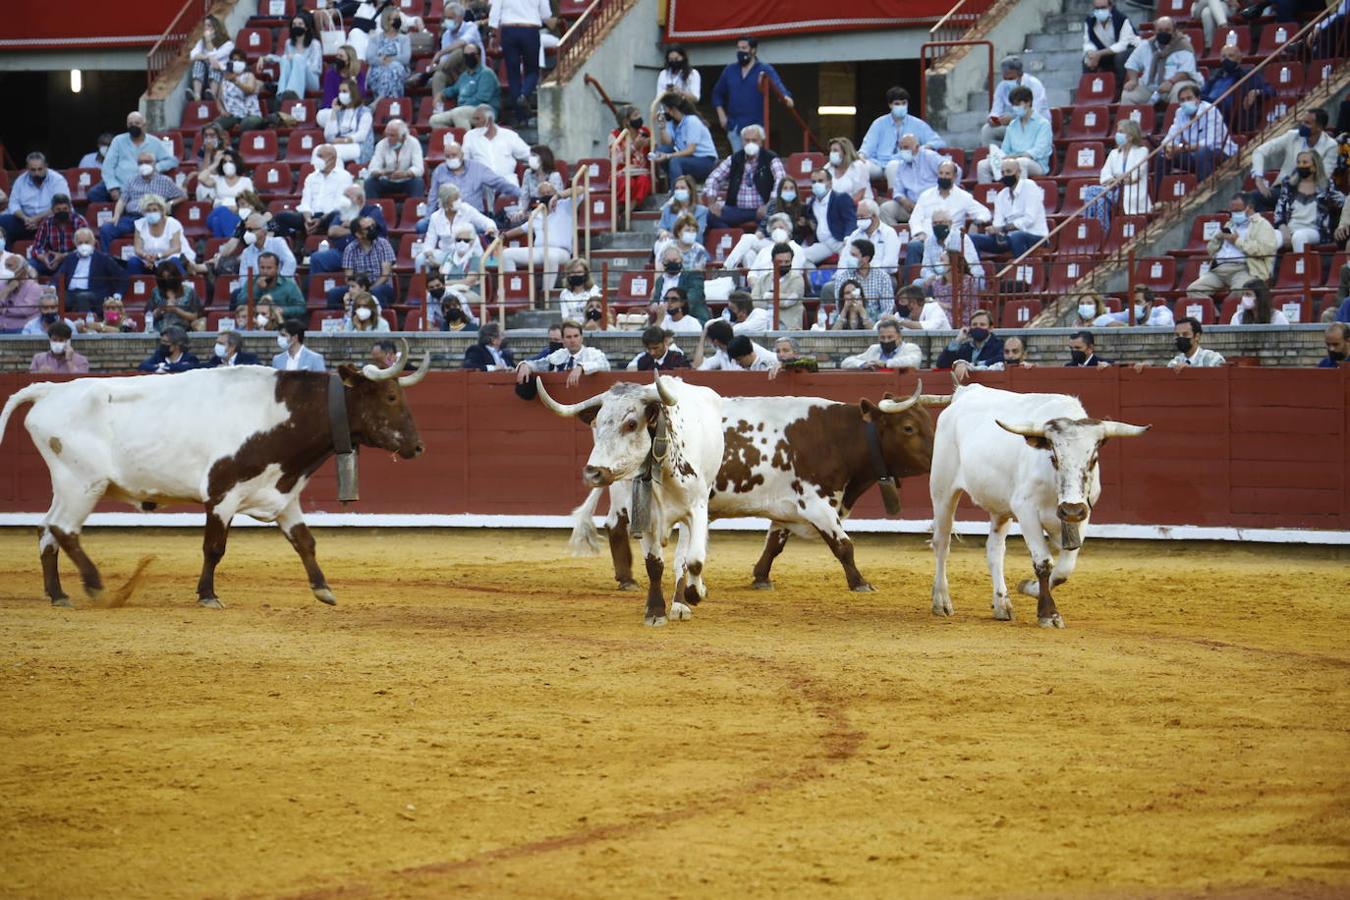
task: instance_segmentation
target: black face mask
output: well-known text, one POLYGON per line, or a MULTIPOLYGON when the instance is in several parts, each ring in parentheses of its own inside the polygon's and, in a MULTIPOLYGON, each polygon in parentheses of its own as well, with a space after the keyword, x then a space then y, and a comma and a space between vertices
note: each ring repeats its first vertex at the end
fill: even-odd
POLYGON ((346 60, 340 57, 334 64, 334 68, 339 71, 345 70, 347 66, 346 60))
POLYGON ((42 313, 41 316, 43 322, 49 325, 56 322, 58 318, 58 312, 52 312, 50 313, 42 313))
POLYGON ((737 61, 742 67, 750 63, 751 55, 749 52, 739 51, 737 53, 737 61))
POLYGON ((139 139, 144 133, 142 126, 128 126, 128 134, 134 139, 139 139))
POLYGON ((1013 174, 1006 174, 1001 177, 1002 184, 1011 189, 1018 183, 1018 176, 1013 174))
POLYGON ((572 274, 568 276, 568 284, 572 287, 579 287, 585 284, 586 276, 583 274, 572 274))
POLYGON ((896 308, 896 313, 902 318, 908 319, 911 314, 911 308, 907 305, 898 305, 896 308))
POLYGON ((402 25, 402 21, 400 16, 395 16, 390 19, 389 24, 390 28, 396 31, 400 29, 402 25))
POLYGON ((1332 361, 1339 364, 1341 362, 1346 358, 1346 351, 1334 351, 1328 350, 1328 358, 1332 361))
POLYGON ((667 274, 674 275, 679 274, 682 269, 682 263, 678 261, 669 261, 664 264, 664 269, 667 274))
POLYGON ((299 26, 292 26, 290 29, 290 35, 293 40, 297 41, 303 38, 306 33, 306 28, 299 26))
POLYGON ((672 72, 675 72, 683 69, 684 61, 676 58, 667 59, 667 69, 672 72))
POLYGON ((939 189, 944 191, 952 189, 954 179, 946 177, 938 177, 937 182, 939 189))
POLYGON ((1313 169, 1310 167, 1298 167, 1296 171, 1299 177, 1305 179, 1313 177, 1313 169))
POLYGON ((950 226, 946 224, 935 224, 933 227, 934 237, 940 242, 945 242, 950 233, 950 226))
POLYGON ((41 184, 45 182, 46 172, 44 171, 41 175, 37 175, 30 172, 29 175, 31 181, 35 184, 41 184))
POLYGON ((1226 58, 1222 60, 1221 65, 1224 71, 1228 73, 1232 73, 1238 69, 1239 63, 1234 60, 1226 58))
POLYGON ((1004 362, 1005 368, 1009 367, 1013 367, 1020 366, 1022 362, 1020 359, 1011 359, 1005 358, 1004 362))
POLYGON ((894 352, 897 346, 897 342, 883 340, 879 342, 880 348, 883 353, 888 355, 894 352))
POLYGON ((465 66, 469 69, 472 70, 477 68, 479 64, 479 57, 476 53, 471 55, 465 55, 463 58, 465 66))
POLYGON ((586 319, 593 321, 599 321, 602 316, 601 310, 597 308, 593 308, 586 311, 585 315, 586 319))
POLYGON ((680 306, 668 306, 668 312, 671 317, 677 319, 684 314, 684 308, 680 306))
POLYGON ((372 225, 364 230, 364 235, 367 240, 373 241, 377 238, 379 234, 377 226, 372 225))
POLYGON ((563 341, 549 341, 547 345, 549 352, 553 352, 563 348, 564 346, 563 341))
POLYGON ((64 222, 69 221, 71 217, 70 211, 66 210, 54 212, 54 216, 57 221, 64 222))
POLYGON ((629 127, 635 130, 639 129, 643 126, 644 122, 643 118, 640 117, 632 119, 629 123, 629 127))
POLYGON ((791 270, 791 264, 786 264, 778 266, 778 271, 779 275, 784 277, 790 274, 791 270))
POLYGON ((427 288, 427 295, 430 299, 439 300, 442 296, 444 292, 444 288, 435 288, 437 289, 427 288))
POLYGON ((1156 36, 1158 45, 1164 47, 1170 44, 1173 36, 1171 32, 1158 32, 1156 36))
POLYGON ((978 343, 987 339, 990 333, 988 329, 975 327, 977 328, 971 328, 968 333, 972 340, 978 343))
POLYGON ((1189 353, 1192 347, 1192 339, 1188 337, 1177 337, 1175 340, 1175 345, 1178 351, 1182 353, 1189 353))
POLYGON ((1081 365, 1086 362, 1088 357, 1086 352, 1079 350, 1070 350, 1071 362, 1075 365, 1081 365))
POLYGON ((445 318, 449 321, 460 321, 464 315, 461 309, 455 308, 452 308, 445 310, 445 318))

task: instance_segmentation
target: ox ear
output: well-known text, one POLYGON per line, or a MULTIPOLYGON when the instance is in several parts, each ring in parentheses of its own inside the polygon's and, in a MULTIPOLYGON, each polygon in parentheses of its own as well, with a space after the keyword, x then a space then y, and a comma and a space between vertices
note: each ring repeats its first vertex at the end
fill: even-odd
POLYGON ((602 408, 602 404, 596 404, 595 406, 579 411, 575 417, 588 426, 592 425, 602 408))
POLYGON ((1006 431, 1023 437, 1027 444, 1034 449, 1048 451, 1052 449, 1052 442, 1044 436, 1044 428, 1031 425, 1014 424, 1010 425, 996 419, 996 424, 1006 431))
POLYGON ((649 425, 655 425, 657 422, 662 411, 662 404, 659 400, 646 402, 644 410, 644 415, 649 425))
MULTIPOLYGON (((858 403, 864 422, 875 422, 882 418, 880 409, 874 402, 866 398, 862 398, 858 403)), ((892 395, 888 392, 885 399, 892 399, 892 395)))
POLYGON ((355 366, 350 364, 343 364, 338 367, 337 373, 345 387, 355 387, 361 382, 366 380, 359 369, 355 366))

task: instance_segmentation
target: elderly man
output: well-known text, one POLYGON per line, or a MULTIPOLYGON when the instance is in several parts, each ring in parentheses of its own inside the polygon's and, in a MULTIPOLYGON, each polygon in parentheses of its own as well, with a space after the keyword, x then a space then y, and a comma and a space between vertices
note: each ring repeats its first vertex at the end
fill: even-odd
POLYGON ((920 256, 921 265, 918 277, 912 283, 929 291, 938 283, 948 277, 950 266, 949 253, 959 253, 965 261, 969 274, 978 281, 983 279, 984 273, 972 236, 953 222, 952 214, 945 209, 936 209, 932 216, 930 233, 926 235, 921 245, 920 256))
POLYGON ((976 201, 972 195, 957 184, 958 171, 954 162, 948 158, 939 165, 937 184, 920 195, 909 220, 910 238, 906 250, 906 266, 912 266, 920 262, 924 255, 924 242, 933 233, 934 215, 940 208, 948 214, 947 224, 959 231, 965 231, 970 224, 990 222, 992 216, 988 209, 976 201))
POLYGON ((1044 203, 1044 190, 1035 182, 1023 177, 1021 168, 1017 160, 1006 157, 1002 163, 1002 188, 995 197, 993 224, 983 233, 971 237, 978 251, 986 255, 1010 252, 1017 259, 1049 234, 1044 203))
POLYGON ((126 119, 127 131, 116 136, 112 141, 102 166, 102 181, 89 190, 88 199, 92 202, 111 202, 116 201, 122 188, 138 173, 141 153, 148 150, 155 170, 162 173, 168 172, 178 167, 178 160, 173 156, 171 146, 166 142, 146 133, 144 117, 138 112, 131 112, 126 119))
POLYGON ((749 222, 761 222, 767 213, 767 204, 773 199, 775 187, 787 175, 781 158, 765 146, 764 129, 759 125, 748 125, 741 130, 742 147, 721 161, 708 176, 702 193, 709 211, 708 225, 714 228, 736 227, 749 222))
MULTIPOLYGON (((857 229, 846 238, 845 247, 849 246, 860 240, 866 240, 874 249, 873 267, 893 277, 898 271, 902 243, 895 229, 884 222, 879 214, 877 204, 871 200, 863 200, 858 204, 857 229)), ((823 301, 831 302, 837 299, 837 286, 843 282, 836 277, 820 287, 820 296, 823 301)), ((846 275, 848 262, 841 253, 840 264, 846 275)))
MULTIPOLYGON (((276 253, 264 252, 257 257, 257 275, 252 284, 251 296, 255 304, 265 296, 269 296, 273 305, 281 310, 284 318, 299 318, 305 315, 306 303, 294 279, 280 274, 280 261, 276 253)), ((231 309, 246 308, 249 298, 249 287, 242 284, 231 297, 231 309)))
POLYGON ((1156 19, 1154 37, 1138 43, 1125 63, 1126 79, 1121 98, 1124 104, 1177 103, 1179 89, 1186 84, 1198 85, 1200 81, 1195 53, 1188 36, 1177 30, 1171 17, 1163 16, 1156 19))
POLYGON ((101 311, 107 297, 125 294, 125 269, 108 254, 99 250, 93 230, 85 227, 76 231, 73 237, 74 250, 63 258, 56 275, 64 281, 68 310, 73 313, 84 314, 101 311))
POLYGON ((364 276, 370 283, 369 290, 386 309, 394 302, 393 267, 396 257, 390 242, 379 234, 375 221, 368 215, 357 219, 352 232, 354 240, 347 244, 343 252, 342 266, 346 276, 347 285, 335 287, 327 292, 327 304, 330 309, 340 308, 345 294, 356 282, 357 276, 364 276))
POLYGON ((0 215, 0 231, 3 231, 8 245, 12 247, 21 240, 32 238, 40 225, 51 215, 54 197, 58 195, 65 196, 69 207, 69 187, 65 178, 59 173, 48 170, 46 159, 42 153, 34 151, 28 154, 26 171, 14 180, 10 190, 9 203, 4 215, 0 215))
POLYGON ((1302 151, 1311 151, 1321 157, 1324 169, 1328 176, 1335 172, 1338 160, 1339 146, 1335 138, 1326 130, 1329 120, 1327 112, 1319 106, 1306 110, 1300 115, 1299 125, 1256 147, 1252 156, 1251 173, 1262 201, 1261 208, 1274 209, 1274 201, 1271 184, 1265 178, 1265 170, 1271 167, 1271 154, 1276 155, 1280 160, 1277 182, 1282 181, 1294 173, 1297 155, 1302 151))
POLYGON ((451 184, 441 186, 437 211, 432 216, 422 245, 423 251, 414 261, 416 271, 439 268, 454 251, 458 233, 466 226, 471 240, 475 240, 478 235, 496 233, 498 227, 494 221, 461 200, 458 188, 451 184))
POLYGON ((1027 87, 1032 93, 1032 107, 1035 112, 1048 120, 1050 115, 1045 89, 1041 81, 1034 76, 1024 73, 1024 66, 1020 57, 1010 55, 1001 62, 1001 80, 995 90, 988 120, 981 130, 980 140, 982 144, 1001 142, 1008 126, 1014 119, 1014 111, 1009 96, 1016 87, 1027 87))
POLYGON ((452 135, 446 134, 444 141, 445 160, 433 171, 429 189, 428 215, 417 223, 417 230, 424 233, 428 226, 430 216, 437 208, 441 187, 447 183, 455 185, 459 190, 462 199, 480 212, 490 214, 494 208, 496 196, 520 198, 520 190, 514 179, 507 179, 498 174, 491 167, 465 157, 464 148, 453 140, 452 135))
POLYGON ((500 84, 494 69, 481 64, 482 52, 479 46, 470 46, 463 51, 463 69, 454 84, 436 91, 435 110, 428 123, 434 128, 453 127, 467 129, 471 127, 474 114, 479 106, 487 105, 496 113, 500 113, 500 84), (450 104, 450 109, 445 109, 446 104, 450 104))
POLYGON ((921 146, 915 134, 906 134, 901 137, 899 150, 894 159, 886 164, 885 171, 887 182, 892 198, 881 205, 882 219, 890 226, 908 222, 919 197, 922 193, 936 185, 939 167, 947 158, 931 148, 921 146))
POLYGON ((114 240, 134 233, 136 220, 141 217, 141 202, 144 197, 152 195, 162 197, 167 204, 166 215, 186 196, 174 180, 156 170, 152 151, 146 149, 141 151, 138 157, 137 174, 122 185, 114 207, 113 220, 99 229, 103 249, 108 250, 114 240))
POLYGON ((518 162, 526 162, 530 154, 529 147, 516 132, 497 124, 496 115, 491 106, 481 103, 474 111, 471 121, 472 128, 464 137, 464 153, 467 158, 481 163, 495 172, 503 179, 514 185, 518 184, 516 177, 516 166, 518 162))
POLYGON ((1185 84, 1178 89, 1179 105, 1171 128, 1163 140, 1164 159, 1162 169, 1163 173, 1182 172, 1194 174, 1199 181, 1204 181, 1219 163, 1238 152, 1238 147, 1230 138, 1223 116, 1216 107, 1199 99, 1199 88, 1193 84, 1185 84))
MULTIPOLYGON (((685 269, 679 247, 671 243, 664 249, 658 262, 662 271, 655 279, 651 299, 666 299, 668 308, 672 302, 669 295, 674 293, 679 296, 688 317, 702 323, 711 316, 705 302, 704 283, 704 273, 685 269)), ((671 329, 679 333, 684 328, 676 327, 671 329)))
POLYGON ((1220 51, 1220 65, 1212 69, 1201 88, 1200 95, 1202 100, 1216 105, 1226 120, 1232 122, 1236 118, 1238 131, 1258 131, 1267 101, 1273 100, 1275 92, 1260 72, 1241 64, 1242 53, 1239 47, 1233 44, 1225 44, 1220 51), (1239 97, 1241 101, 1241 112, 1235 117, 1232 112, 1239 97), (1227 94, 1240 80, 1243 86, 1233 94, 1227 94))
MULTIPOLYGON (((26 322, 20 332, 24 336, 38 336, 47 334, 49 327, 62 320, 59 311, 59 296, 56 288, 50 285, 40 287, 39 303, 36 315, 26 322)), ((70 319, 63 320, 73 331, 78 332, 82 330, 82 323, 77 322, 70 319)))
MULTIPOLYGON (((463 5, 458 2, 449 2, 444 7, 445 17, 442 24, 440 49, 433 55, 430 65, 433 74, 429 75, 433 97, 440 98, 448 85, 458 79, 464 68, 464 55, 470 46, 476 47, 480 55, 483 47, 480 29, 477 23, 466 18, 463 5)), ((419 80, 425 85, 428 78, 424 73, 419 80)), ((433 127, 444 127, 433 122, 433 127)))
POLYGON ((48 276, 56 272, 64 259, 74 248, 76 231, 88 228, 88 223, 83 216, 73 212, 70 198, 64 194, 57 194, 52 197, 51 214, 42 219, 37 228, 35 239, 29 254, 33 265, 40 275, 48 276))
MULTIPOLYGON (((1005 129, 999 156, 1016 160, 1024 176, 1039 177, 1049 172, 1053 151, 1053 133, 1050 121, 1033 108, 1032 92, 1028 88, 1019 86, 1012 89, 1009 95, 1012 121, 1005 129)), ((977 180, 981 183, 989 183, 994 180, 995 172, 990 158, 979 161, 977 168, 977 180)))
POLYGON ((1252 196, 1240 192, 1229 201, 1229 219, 1208 242, 1211 266, 1208 272, 1186 287, 1186 293, 1191 296, 1216 297, 1223 293, 1239 289, 1251 280, 1268 281, 1278 245, 1278 234, 1270 223, 1255 213, 1252 196))
POLYGON ((38 313, 39 299, 42 292, 41 286, 31 277, 31 271, 23 258, 13 253, 0 260, 0 334, 10 334, 19 333, 30 318, 38 313))
POLYGON ((885 99, 888 106, 888 113, 875 119, 870 125, 859 150, 859 156, 868 163, 870 177, 874 179, 883 177, 886 165, 900 156, 902 137, 907 134, 913 134, 921 146, 938 149, 946 146, 946 141, 922 119, 909 115, 909 93, 902 87, 892 87, 886 91, 885 99))
POLYGON ((231 367, 247 365, 263 365, 257 354, 244 350, 241 334, 235 331, 222 331, 218 336, 214 347, 212 356, 203 364, 202 368, 231 367))
POLYGON ((1113 4, 1112 0, 1093 0, 1092 7, 1084 21, 1084 31, 1082 72, 1114 72, 1116 80, 1116 95, 1118 97, 1125 80, 1125 65, 1128 55, 1138 41, 1138 37, 1130 19, 1113 4))
POLYGON ((240 257, 239 270, 240 277, 247 278, 259 271, 259 257, 265 253, 274 255, 278 259, 280 273, 283 277, 294 279, 298 263, 287 241, 269 232, 266 217, 254 212, 244 223, 245 229, 242 240, 244 247, 240 257))
POLYGON ((574 243, 572 209, 576 195, 582 192, 582 186, 558 192, 551 182, 542 181, 538 189, 538 198, 549 209, 546 215, 537 216, 518 227, 506 233, 506 237, 524 237, 526 226, 533 226, 533 248, 522 246, 505 249, 501 255, 501 269, 509 273, 532 262, 543 269, 545 290, 551 290, 558 270, 571 257, 574 243))
POLYGON ((411 137, 408 126, 404 120, 395 117, 386 124, 383 139, 378 142, 367 168, 368 176, 365 181, 365 192, 370 199, 377 199, 388 196, 407 197, 422 197, 425 193, 423 152, 419 141, 411 137))
POLYGON ((310 258, 310 274, 321 274, 340 270, 342 266, 342 253, 353 238, 351 229, 355 221, 362 217, 369 217, 376 223, 379 236, 388 238, 389 230, 380 205, 367 201, 362 185, 354 183, 343 191, 344 200, 336 211, 328 218, 326 229, 329 249, 316 251, 310 258))
POLYGON ((342 209, 346 189, 353 184, 352 175, 339 162, 337 149, 331 144, 322 144, 314 150, 315 168, 305 178, 300 202, 294 210, 275 214, 276 232, 288 238, 322 232, 331 221, 334 214, 342 209))

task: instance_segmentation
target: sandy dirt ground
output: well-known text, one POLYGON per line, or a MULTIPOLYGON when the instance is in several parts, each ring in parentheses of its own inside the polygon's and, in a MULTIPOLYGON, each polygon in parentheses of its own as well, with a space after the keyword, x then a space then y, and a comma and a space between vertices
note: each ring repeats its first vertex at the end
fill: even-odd
MULTIPOLYGON (((63 558, 63 574, 81 609, 52 610, 43 599, 33 532, 0 530, 0 894, 7 897, 890 896, 1329 897, 1350 893, 1350 590, 1346 550, 1088 542, 1077 575, 1057 592, 1066 631, 1035 628, 1033 600, 1021 598, 1013 624, 992 621, 982 540, 956 546, 951 577, 956 616, 944 621, 929 614, 930 555, 920 538, 862 538, 859 565, 880 591, 852 595, 824 546, 794 541, 779 561, 773 593, 748 588, 758 537, 715 533, 708 573, 712 595, 689 622, 643 629, 640 595, 616 593, 606 559, 567 559, 560 532, 319 531, 319 552, 340 603, 331 609, 311 599, 297 558, 275 530, 237 529, 216 581, 227 610, 195 607, 200 535, 192 531, 92 529, 84 544, 114 587, 147 555, 155 559, 125 608, 91 608, 63 558)), ((1009 541, 1010 580, 1031 574, 1020 539, 1009 541)))

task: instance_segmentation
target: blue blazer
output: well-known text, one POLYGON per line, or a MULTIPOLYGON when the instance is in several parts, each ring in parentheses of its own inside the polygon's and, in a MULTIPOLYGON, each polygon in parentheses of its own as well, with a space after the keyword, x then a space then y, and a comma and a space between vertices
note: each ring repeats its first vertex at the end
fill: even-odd
MULTIPOLYGON (((322 372, 326 371, 326 363, 322 355, 302 345, 300 354, 298 358, 299 363, 298 370, 322 372)), ((274 356, 272 362, 273 368, 284 371, 287 369, 287 351, 282 351, 274 356)))
MULTIPOLYGON (((467 348, 464 356, 462 368, 471 370, 486 371, 488 366, 495 365, 495 361, 486 346, 482 344, 473 344, 467 348)), ((503 346, 498 349, 508 366, 515 367, 513 352, 509 347, 503 346)))
POLYGON ((1003 361, 1003 340, 996 335, 991 335, 976 355, 974 342, 969 340, 962 343, 956 350, 944 349, 932 367, 936 369, 947 369, 952 367, 955 362, 959 360, 987 366, 1003 361))
MULTIPOLYGON (((842 241, 857 228, 856 205, 851 196, 832 190, 827 208, 827 227, 834 240, 842 241)), ((812 224, 812 234, 814 234, 816 224, 814 209, 814 201, 804 203, 804 211, 807 218, 812 224)))
MULTIPOLYGON (((259 358, 256 354, 240 350, 236 355, 233 367, 248 365, 262 365, 259 358)), ((201 366, 202 368, 231 367, 226 361, 214 355, 214 351, 208 361, 201 366)))
MULTIPOLYGON (((90 290, 105 298, 115 293, 126 295, 125 283, 126 275, 124 268, 110 255, 97 250, 90 257, 89 279, 90 290)), ((62 261, 58 271, 64 280, 65 290, 70 291, 70 282, 74 275, 76 266, 80 259, 77 253, 70 251, 62 261)))

